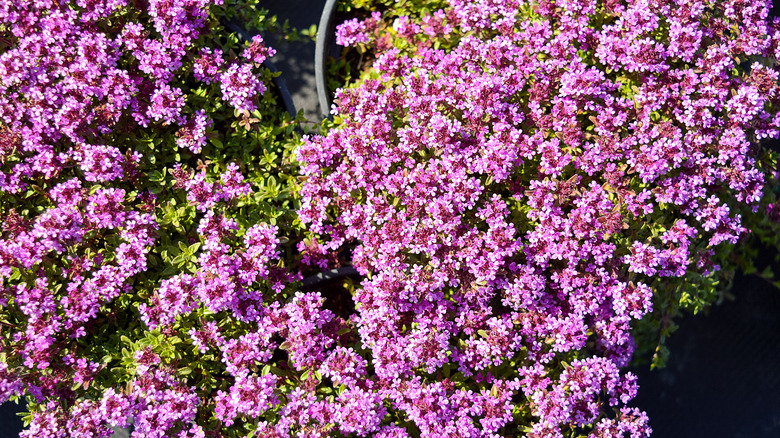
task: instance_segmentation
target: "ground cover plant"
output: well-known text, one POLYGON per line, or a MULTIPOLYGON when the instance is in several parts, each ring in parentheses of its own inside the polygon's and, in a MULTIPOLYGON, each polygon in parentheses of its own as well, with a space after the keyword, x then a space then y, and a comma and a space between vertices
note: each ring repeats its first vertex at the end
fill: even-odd
POLYGON ((241 23, 256 30, 278 26, 255 2, 189 0, 115 1, 44 1, 0 4, 0 206, 3 222, 0 243, 0 400, 27 398, 26 437, 109 437, 109 426, 131 426, 133 437, 500 436, 647 436, 647 416, 629 405, 638 383, 619 369, 630 360, 641 323, 663 335, 676 308, 707 306, 733 263, 734 246, 751 230, 770 245, 779 238, 771 223, 780 216, 770 184, 777 160, 757 146, 760 139, 778 136, 775 24, 766 24, 766 4, 634 2, 383 2, 380 13, 341 26, 339 40, 377 58, 360 82, 338 94, 336 122, 298 146, 299 130, 280 105, 263 62, 273 51, 259 38, 241 42, 224 24, 241 23), (346 254, 366 277, 354 290, 354 314, 317 291, 301 292, 302 276, 343 263, 346 254))
POLYGON ((297 170, 291 151, 299 136, 272 83, 273 74, 262 64, 274 52, 258 37, 243 42, 223 26, 234 21, 253 31, 281 28, 253 1, 57 1, 4 1, 0 8, 0 205, 2 220, 0 247, 0 402, 27 397, 26 437, 109 437, 109 426, 133 426, 133 437, 244 436, 257 427, 255 421, 264 410, 279 403, 273 391, 278 377, 262 370, 278 342, 270 337, 307 336, 306 324, 288 332, 283 325, 318 304, 316 295, 296 295, 295 245, 301 236, 296 215, 297 170))
POLYGON ((355 322, 368 374, 345 388, 370 388, 363 404, 375 406, 363 432, 384 436, 643 437, 652 433, 645 414, 629 405, 638 388, 635 376, 621 371, 638 347, 656 349, 655 364, 664 362, 661 341, 674 328, 671 319, 682 308, 696 312, 715 301, 741 259, 738 247, 750 234, 768 246, 776 246, 776 155, 760 146, 764 140, 778 137, 778 20, 768 20, 769 2, 575 1, 454 1, 350 2, 372 14, 340 25, 337 40, 377 59, 357 83, 336 93, 333 128, 326 135, 309 138, 298 151, 305 176, 301 217, 321 238, 309 252, 324 254, 355 244, 353 263, 367 277, 355 291, 355 322))

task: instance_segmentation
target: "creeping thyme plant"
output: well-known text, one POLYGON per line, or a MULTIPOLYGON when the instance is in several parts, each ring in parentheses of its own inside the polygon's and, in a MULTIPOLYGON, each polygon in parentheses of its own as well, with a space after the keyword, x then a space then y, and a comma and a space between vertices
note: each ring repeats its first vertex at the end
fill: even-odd
POLYGON ((132 437, 581 437, 649 436, 648 417, 630 404, 637 390, 636 377, 620 370, 632 359, 642 324, 664 334, 679 306, 698 309, 713 301, 736 244, 752 231, 773 244, 772 222, 780 210, 770 189, 776 159, 757 144, 780 133, 777 55, 780 23, 767 23, 767 4, 750 2, 427 0, 353 4, 369 9, 366 20, 350 20, 338 29, 338 40, 375 59, 359 81, 337 93, 335 122, 326 134, 299 141, 297 125, 282 108, 264 62, 273 52, 258 36, 246 42, 224 28, 237 22, 259 30, 278 27, 252 0, 10 1, 0 3, 0 309, 0 401, 25 397, 29 411, 24 437, 107 437, 113 427, 132 427, 132 437), (321 293, 300 291, 302 273, 328 267, 346 247, 365 279, 354 289, 355 313, 335 314, 321 293))
MULTIPOLYGON (((733 268, 732 250, 752 231, 773 244, 775 157, 758 145, 780 134, 777 54, 780 47, 780 21, 768 21, 769 2, 738 1, 448 0, 440 10, 425 6, 441 2, 352 2, 372 12, 367 18, 348 20, 337 29, 337 41, 376 58, 359 81, 335 94, 333 127, 326 135, 307 138, 298 152, 305 176, 301 219, 322 238, 308 253, 323 254, 354 244, 354 265, 367 277, 355 292, 359 354, 346 369, 360 369, 360 378, 343 382, 342 395, 360 396, 367 416, 360 432, 381 437, 527 436, 532 437, 642 437, 651 435, 648 417, 630 404, 637 391, 637 377, 620 369, 630 362, 637 346, 633 332, 655 328, 656 364, 664 360, 658 339, 667 336, 679 307, 696 311, 712 303, 733 268), (398 13, 412 4, 409 16, 398 13)), ((333 425, 321 423, 321 433, 348 432, 339 410, 333 425)), ((325 393, 311 390, 310 398, 327 401, 325 393)))
POLYGON ((296 218, 298 174, 292 151, 299 135, 273 84, 273 73, 262 63, 275 52, 257 36, 245 42, 224 27, 237 22, 254 31, 279 29, 279 25, 252 0, 136 0, 14 1, 0 3, 0 215, 0 402, 26 397, 29 412, 23 437, 106 437, 113 427, 133 426, 133 437, 244 436, 257 429, 262 413, 279 405, 284 379, 268 371, 275 348, 289 338, 298 345, 317 341, 319 327, 333 323, 326 313, 315 321, 321 299, 315 294, 296 294, 295 245, 302 235, 296 218))

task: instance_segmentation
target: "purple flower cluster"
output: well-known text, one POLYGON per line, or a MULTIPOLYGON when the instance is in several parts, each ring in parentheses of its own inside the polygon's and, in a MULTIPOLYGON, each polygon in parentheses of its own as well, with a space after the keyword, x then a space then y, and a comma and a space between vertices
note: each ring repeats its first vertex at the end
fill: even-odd
MULTIPOLYGON (((53 187, 50 193, 56 204, 44 210, 29 223, 6 236, 0 242, 4 276, 13 278, 15 272, 24 269, 41 274, 32 286, 25 283, 5 286, 6 293, 13 297, 13 305, 6 300, 4 307, 14 306, 26 318, 26 329, 15 334, 13 341, 26 366, 43 370, 58 359, 61 339, 76 338, 85 335, 85 324, 95 317, 101 305, 110 301, 126 290, 131 276, 146 269, 146 257, 156 238, 157 223, 152 215, 128 209, 124 190, 112 188, 100 189, 87 198, 79 180, 71 179, 53 187), (100 236, 111 236, 117 243, 112 246, 106 243, 105 249, 112 249, 116 256, 107 260, 91 241, 100 236), (52 281, 43 273, 53 254, 62 254, 60 273, 52 281), (65 288, 58 292, 63 283, 65 288)), ((68 364, 64 357, 59 359, 68 364)))
POLYGON ((211 126, 211 121, 202 109, 193 114, 181 128, 177 133, 177 146, 182 149, 187 148, 193 153, 197 153, 201 152, 202 148, 206 143, 207 140, 206 129, 211 126))
POLYGON ((224 99, 237 109, 246 110, 253 110, 257 107, 251 100, 257 96, 261 95, 266 91, 266 87, 252 72, 252 66, 247 64, 233 64, 220 76, 220 80, 224 99))
MULTIPOLYGON (((0 10, 0 21, 7 28, 10 46, 0 54, 0 107, 2 111, 3 155, 13 150, 20 159, 0 178, 0 190, 9 193, 18 193, 39 179, 54 179, 74 161, 79 164, 87 181, 110 181, 123 178, 126 165, 141 158, 132 152, 127 156, 116 147, 100 143, 100 139, 124 126, 123 122, 128 116, 144 127, 150 123, 179 125, 183 130, 181 145, 197 151, 203 145, 205 128, 210 123, 202 111, 188 117, 183 113, 187 97, 176 83, 178 74, 192 72, 196 78, 208 83, 217 78, 222 79, 225 98, 238 108, 252 109, 251 101, 266 89, 250 65, 237 59, 226 62, 220 50, 202 47, 194 63, 190 64, 188 59, 208 17, 209 7, 222 1, 183 0, 149 2, 148 7, 136 12, 147 16, 153 26, 148 29, 141 23, 129 22, 109 32, 98 30, 117 13, 127 6, 124 2, 87 2, 79 12, 64 4, 46 2, 25 6, 11 5, 0 10), (152 30, 160 37, 149 37, 152 30)), ((274 52, 255 40, 245 51, 249 62, 256 62, 274 52)))
POLYGON ((205 212, 197 231, 203 241, 197 245, 203 249, 197 259, 197 272, 193 275, 182 273, 162 281, 161 286, 148 304, 144 303, 139 306, 141 317, 150 328, 172 324, 177 316, 189 313, 201 304, 215 313, 228 309, 242 319, 253 321, 262 316, 263 296, 252 288, 258 283, 268 279, 273 290, 281 290, 295 278, 288 274, 282 275, 271 265, 279 259, 277 227, 266 224, 258 224, 246 230, 239 248, 233 248, 228 242, 237 240, 238 223, 217 210, 238 198, 247 196, 252 192, 235 164, 231 162, 218 183, 206 181, 204 174, 195 175, 185 185, 189 193, 188 198, 198 209, 205 212))
POLYGON ((45 409, 33 417, 32 423, 20 436, 24 438, 41 437, 63 438, 68 437, 110 437, 113 432, 108 426, 126 427, 132 421, 135 430, 133 436, 160 438, 172 436, 183 438, 206 438, 203 429, 195 423, 196 410, 199 404, 194 388, 185 386, 174 377, 170 369, 153 366, 146 368, 132 383, 132 390, 125 392, 119 392, 111 388, 104 391, 98 400, 83 399, 78 401, 69 410, 64 410, 62 405, 53 401, 46 404, 45 409))
MULTIPOLYGON (((262 58, 274 54, 258 40, 248 45, 244 59, 202 45, 220 42, 209 34, 218 24, 219 0, 155 0, 135 2, 120 0, 80 0, 73 2, 7 2, 0 6, 0 193, 3 226, 0 236, 0 308, 5 326, 0 341, 0 404, 17 395, 32 395, 29 405, 35 416, 24 436, 110 436, 108 425, 121 426, 134 421, 137 437, 205 436, 194 420, 201 404, 199 393, 150 351, 139 356, 136 379, 124 390, 111 388, 95 399, 97 377, 112 357, 89 342, 116 328, 131 300, 139 303, 142 318, 150 327, 173 325, 176 315, 190 313, 199 306, 218 309, 236 306, 247 319, 257 314, 250 295, 238 297, 243 287, 272 277, 276 288, 291 281, 272 264, 278 262, 276 227, 258 224, 245 233, 246 250, 229 254, 219 240, 235 234, 236 226, 215 210, 205 218, 202 269, 196 276, 184 273, 159 281, 159 258, 160 231, 164 226, 156 195, 166 189, 149 183, 151 170, 162 169, 156 159, 178 156, 176 148, 197 154, 207 143, 213 108, 192 108, 194 88, 221 78, 226 100, 244 108, 265 90, 259 75, 262 58)), ((205 207, 223 206, 249 194, 249 186, 235 165, 228 165, 218 183, 193 182, 190 195, 205 207), (215 188, 211 196, 192 194, 215 188)))
POLYGON ((216 402, 215 416, 223 422, 226 426, 230 426, 239 414, 254 418, 260 417, 268 409, 280 403, 274 394, 277 377, 270 374, 260 377, 247 376, 242 374, 238 376, 227 394, 220 390, 215 398, 216 402))
MULTIPOLYGON (((778 137, 780 96, 774 62, 780 40, 780 22, 767 23, 769 3, 640 0, 625 2, 581 0, 552 1, 450 0, 448 9, 418 21, 402 16, 393 23, 399 47, 380 51, 373 66, 377 75, 338 92, 334 112, 340 120, 330 134, 309 138, 298 152, 306 179, 301 219, 326 237, 311 256, 355 242, 354 264, 370 276, 355 293, 361 346, 369 350, 375 376, 372 389, 400 420, 414 423, 423 436, 490 436, 511 428, 518 412, 530 412, 530 437, 555 437, 590 424, 594 436, 647 436, 650 432, 645 414, 623 406, 615 418, 604 417, 605 410, 629 403, 637 390, 634 376, 620 373, 633 354, 632 323, 652 311, 655 279, 712 273, 711 248, 737 241, 747 233, 741 214, 756 212, 766 177, 752 145, 761 137, 778 137), (440 41, 456 41, 450 50, 435 49, 440 41), (440 377, 457 371, 462 378, 451 381, 440 377)), ((349 20, 337 33, 340 43, 387 45, 367 29, 376 24, 349 20)), ((364 432, 406 436, 366 420, 364 432)), ((342 379, 334 357, 321 370, 333 378, 342 379)), ((348 360, 348 353, 339 349, 339 361, 348 360)))
POLYGON ((242 52, 242 57, 256 64, 262 64, 267 59, 275 55, 276 51, 272 48, 268 47, 264 44, 262 36, 255 35, 248 47, 242 52))

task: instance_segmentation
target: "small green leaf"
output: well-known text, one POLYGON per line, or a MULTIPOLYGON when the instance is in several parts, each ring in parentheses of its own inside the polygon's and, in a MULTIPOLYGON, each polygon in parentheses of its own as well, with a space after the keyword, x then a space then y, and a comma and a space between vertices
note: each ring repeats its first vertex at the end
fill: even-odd
POLYGON ((150 181, 155 182, 160 182, 164 180, 164 176, 160 171, 154 170, 154 171, 150 172, 148 178, 150 181))
POLYGON ((180 266, 188 262, 189 260, 189 255, 184 253, 182 253, 174 257, 172 261, 171 259, 171 264, 181 267, 180 266))

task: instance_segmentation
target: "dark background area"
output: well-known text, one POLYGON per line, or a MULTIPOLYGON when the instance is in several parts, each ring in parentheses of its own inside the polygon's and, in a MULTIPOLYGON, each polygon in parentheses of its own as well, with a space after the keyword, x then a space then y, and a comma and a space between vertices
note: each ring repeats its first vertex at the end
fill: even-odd
POLYGON ((684 438, 697 437, 720 438, 780 438, 780 290, 756 276, 738 276, 731 291, 736 300, 709 308, 708 314, 687 315, 679 320, 679 328, 666 342, 671 354, 665 368, 651 371, 648 365, 631 370, 639 376, 639 394, 630 404, 648 412, 654 438, 684 438))

